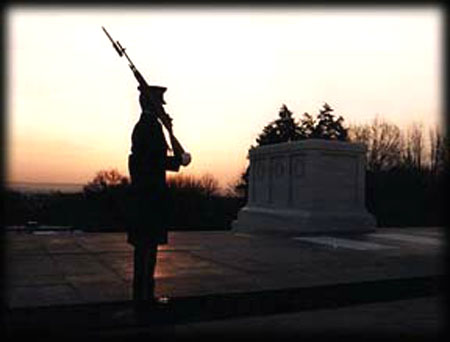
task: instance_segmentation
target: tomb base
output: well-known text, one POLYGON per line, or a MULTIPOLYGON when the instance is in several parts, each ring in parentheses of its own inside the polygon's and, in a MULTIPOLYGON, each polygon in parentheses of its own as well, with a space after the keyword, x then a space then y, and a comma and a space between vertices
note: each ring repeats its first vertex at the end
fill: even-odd
POLYGON ((233 222, 232 226, 233 230, 241 232, 254 233, 262 232, 267 233, 271 232, 290 233, 294 235, 321 233, 365 233, 374 231, 376 224, 374 217, 366 212, 347 211, 343 212, 333 211, 317 211, 276 209, 251 207, 243 207, 239 213, 237 220, 233 222))

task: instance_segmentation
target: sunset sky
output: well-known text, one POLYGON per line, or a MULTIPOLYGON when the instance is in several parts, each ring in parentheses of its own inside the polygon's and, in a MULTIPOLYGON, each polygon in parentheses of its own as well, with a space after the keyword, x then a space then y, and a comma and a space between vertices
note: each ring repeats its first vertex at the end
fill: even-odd
POLYGON ((87 183, 100 169, 116 168, 126 176, 131 132, 140 114, 136 81, 124 58, 120 59, 100 27, 105 26, 115 40, 119 40, 148 83, 167 87, 166 110, 174 119, 174 133, 193 157, 193 161, 182 173, 197 175, 211 173, 224 186, 237 179, 247 164, 247 151, 267 123, 276 118, 280 107, 285 103, 298 119, 305 112, 315 115, 326 101, 338 115, 343 115, 346 124, 369 123, 377 114, 402 127, 418 121, 427 127, 442 125, 443 10, 438 7, 343 8, 281 7, 129 7, 19 7, 11 6, 6 12, 6 85, 7 181, 16 182, 87 183))

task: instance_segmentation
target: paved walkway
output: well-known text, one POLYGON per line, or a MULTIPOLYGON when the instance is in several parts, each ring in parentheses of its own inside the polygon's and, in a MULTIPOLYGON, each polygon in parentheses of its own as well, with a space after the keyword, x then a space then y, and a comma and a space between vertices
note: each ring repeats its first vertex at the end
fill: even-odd
MULTIPOLYGON (((186 300, 194 299, 194 306, 207 302, 217 307, 216 311, 233 313, 225 320, 212 314, 213 309, 203 310, 204 321, 191 322, 181 319, 172 321, 171 326, 182 333, 221 330, 260 330, 260 324, 267 324, 271 327, 293 331, 321 326, 303 317, 320 317, 330 329, 344 327, 340 310, 362 322, 359 326, 379 324, 385 326, 384 320, 391 316, 399 317, 406 314, 400 307, 409 305, 428 317, 418 329, 424 332, 437 332, 441 310, 436 292, 430 282, 438 275, 444 274, 444 238, 442 228, 414 228, 392 229, 378 229, 376 233, 363 235, 307 237, 301 236, 261 236, 219 231, 211 232, 175 232, 170 234, 168 245, 162 247, 158 256, 156 293, 174 298, 173 303, 183 303, 188 313, 186 300), (311 316, 303 311, 314 309, 305 305, 307 290, 317 304, 325 294, 336 293, 329 301, 339 304, 317 306, 311 316), (274 302, 287 303, 295 296, 297 305, 293 310, 270 310, 263 319, 259 318, 274 302), (235 303, 252 303, 246 317, 240 317, 235 303), (395 304, 395 298, 373 295, 387 292, 382 289, 396 289, 399 304, 395 304), (341 298, 354 298, 355 289, 348 286, 360 286, 360 302, 350 303, 341 298), (245 299, 230 301, 233 295, 245 294, 245 299), (258 295, 271 298, 265 305, 258 295), (358 311, 370 312, 364 322, 364 314, 358 315, 358 311), (345 308, 350 305, 359 305, 359 309, 345 308), (435 298, 428 301, 422 297, 435 298)), ((35 234, 8 232, 6 246, 6 297, 8 306, 17 317, 23 317, 23 311, 39 313, 61 310, 65 307, 92 308, 91 304, 102 305, 103 311, 109 306, 113 312, 126 310, 130 296, 132 273, 132 251, 123 233, 49 233, 35 234)), ((136 331, 136 323, 131 323, 122 329, 136 331)))

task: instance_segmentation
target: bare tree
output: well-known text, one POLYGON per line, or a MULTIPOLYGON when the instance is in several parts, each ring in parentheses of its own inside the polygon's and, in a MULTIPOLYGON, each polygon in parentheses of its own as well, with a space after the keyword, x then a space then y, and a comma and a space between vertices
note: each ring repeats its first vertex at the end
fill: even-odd
POLYGON ((220 190, 219 184, 218 180, 211 175, 207 173, 198 178, 191 175, 179 175, 172 177, 168 178, 167 183, 169 188, 171 188, 187 192, 196 192, 208 197, 219 194, 220 190))
POLYGON ((124 176, 116 169, 110 169, 108 170, 102 170, 98 172, 92 181, 88 182, 88 184, 83 187, 84 192, 100 192, 105 190, 110 187, 124 186, 128 184, 129 182, 128 178, 124 176))
POLYGON ((423 126, 418 123, 412 123, 407 129, 405 140, 404 156, 403 157, 405 163, 409 166, 418 169, 422 169, 423 165, 424 147, 423 130, 423 126))
POLYGON ((214 195, 218 195, 220 191, 219 183, 217 179, 215 178, 210 174, 204 174, 200 179, 200 185, 203 192, 206 197, 210 197, 214 195))
POLYGON ((384 120, 377 116, 371 124, 359 125, 352 125, 349 129, 349 137, 351 141, 361 143, 365 145, 367 149, 367 168, 372 171, 387 170, 398 166, 401 160, 403 145, 403 141, 401 131, 399 127, 384 120))
POLYGON ((248 167, 243 170, 238 178, 230 182, 225 190, 225 194, 230 197, 232 197, 247 198, 249 170, 249 168, 248 167))
POLYGON ((435 129, 430 129, 429 133, 430 135, 430 170, 433 175, 436 175, 442 171, 444 167, 446 157, 445 154, 445 139, 444 137, 437 127, 433 128, 435 129))
POLYGON ((169 188, 173 188, 185 190, 189 190, 198 189, 200 186, 198 179, 191 175, 179 175, 168 178, 167 183, 169 188))

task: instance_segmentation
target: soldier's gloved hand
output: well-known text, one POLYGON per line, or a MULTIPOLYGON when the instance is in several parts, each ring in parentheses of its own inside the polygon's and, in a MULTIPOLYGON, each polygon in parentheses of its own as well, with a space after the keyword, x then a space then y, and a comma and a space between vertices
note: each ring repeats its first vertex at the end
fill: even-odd
POLYGON ((191 154, 187 152, 186 152, 181 155, 181 164, 182 166, 186 166, 189 165, 192 159, 191 156, 191 154))

